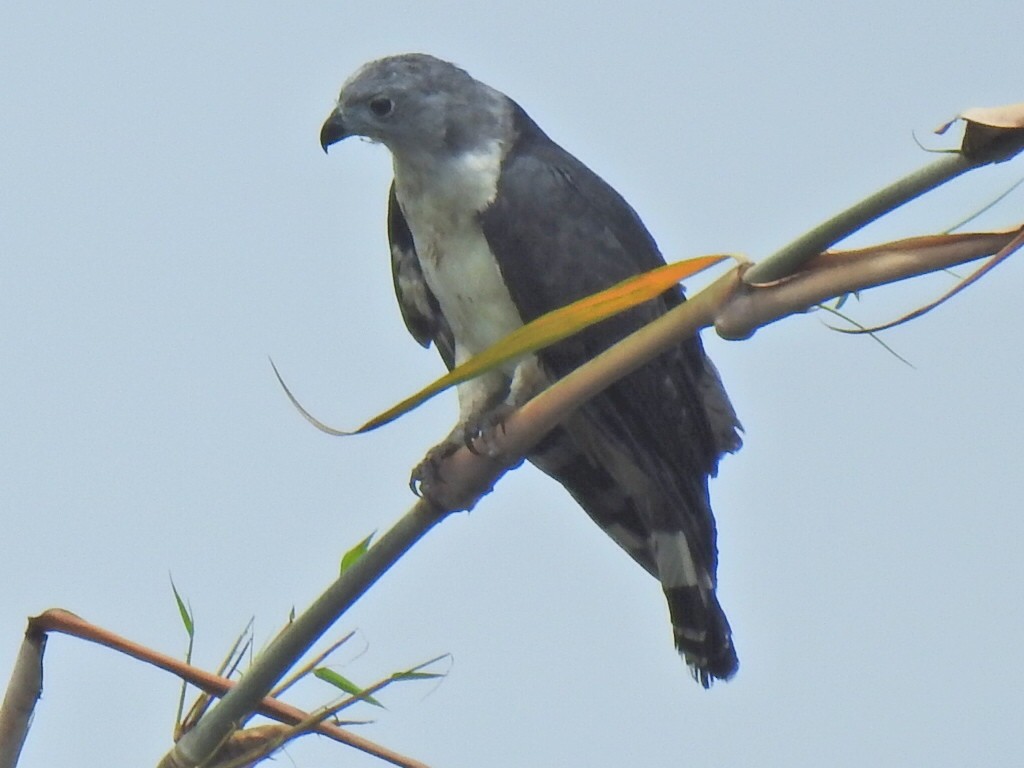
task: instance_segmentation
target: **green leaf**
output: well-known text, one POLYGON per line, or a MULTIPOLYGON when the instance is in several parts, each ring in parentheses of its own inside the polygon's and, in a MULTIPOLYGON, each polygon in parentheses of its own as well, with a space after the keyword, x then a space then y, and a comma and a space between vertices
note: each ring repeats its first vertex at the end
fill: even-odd
POLYGON ((189 608, 188 608, 177 590, 172 577, 171 582, 172 589, 183 624, 190 641, 194 636, 194 619, 189 608))
POLYGON ((319 667, 314 670, 314 675, 318 678, 328 683, 353 696, 361 699, 375 706, 384 708, 382 704, 371 696, 364 694, 363 689, 335 671, 325 667, 319 667))
MULTIPOLYGON (((185 658, 186 664, 190 664, 194 647, 195 635, 194 618, 190 609, 180 595, 173 581, 173 577, 169 575, 173 593, 181 619, 186 631, 188 640, 185 658)), ((175 720, 176 729, 181 725, 184 712, 185 699, 187 684, 183 678, 181 686, 175 720)))
POLYGON ((361 558, 368 550, 372 539, 376 532, 374 531, 363 540, 346 552, 341 561, 339 575, 344 573, 361 558))
POLYGON ((395 673, 391 678, 396 681, 405 680, 436 679, 445 677, 446 675, 442 673, 430 673, 410 671, 395 673))
POLYGON ((423 672, 422 670, 445 659, 451 660, 451 654, 446 653, 401 672, 394 673, 391 678, 394 681, 412 680, 433 679, 443 678, 447 676, 447 672, 443 673, 423 672))

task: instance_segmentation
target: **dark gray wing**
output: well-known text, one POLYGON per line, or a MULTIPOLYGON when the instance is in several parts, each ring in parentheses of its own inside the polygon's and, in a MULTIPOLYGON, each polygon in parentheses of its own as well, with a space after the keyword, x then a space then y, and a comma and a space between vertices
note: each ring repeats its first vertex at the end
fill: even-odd
MULTIPOLYGON (((717 564, 716 529, 708 497, 707 478, 716 471, 721 453, 739 447, 736 419, 721 384, 697 337, 678 345, 592 399, 564 427, 575 446, 558 445, 559 461, 541 453, 531 460, 562 483, 598 524, 661 580, 668 599, 678 646, 695 668, 701 682, 731 675, 737 664, 726 621, 714 595, 717 564), (685 538, 683 555, 666 544, 679 541, 679 534, 685 538)), ((514 107, 517 135, 504 160, 495 200, 481 215, 481 225, 523 322, 664 263, 657 246, 635 212, 613 188, 547 137, 518 106, 514 107)), ((617 341, 684 301, 681 289, 673 288, 657 299, 601 323, 538 354, 543 366, 555 378, 561 378, 617 341)))
POLYGON ((392 268, 393 283, 403 319, 410 333, 424 348, 434 344, 449 370, 454 367, 455 353, 454 337, 434 295, 426 284, 415 249, 413 237, 397 200, 393 182, 389 194, 388 216, 387 220, 392 268))
MULTIPOLYGON (((482 228, 524 323, 549 311, 665 263, 655 243, 634 210, 612 187, 547 137, 520 108, 516 107, 517 139, 505 158, 495 201, 481 214, 482 228)), ((738 448, 737 423, 731 409, 714 417, 731 422, 726 425, 712 424, 707 401, 718 391, 728 401, 697 337, 685 342, 608 391, 619 412, 627 415, 627 429, 657 438, 656 444, 680 457, 680 466, 701 475, 713 474, 721 453, 738 448), (718 439, 721 432, 732 432, 731 439, 718 439)), ((601 323, 540 353, 545 366, 559 378, 616 342, 685 300, 681 289, 675 286, 657 299, 601 323)), ((721 407, 718 402, 711 402, 712 411, 721 407)))

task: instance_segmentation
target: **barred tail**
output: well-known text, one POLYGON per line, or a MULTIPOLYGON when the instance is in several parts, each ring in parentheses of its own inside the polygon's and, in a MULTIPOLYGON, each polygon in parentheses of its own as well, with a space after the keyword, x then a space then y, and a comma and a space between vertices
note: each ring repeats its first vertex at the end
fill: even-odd
POLYGON ((715 679, 727 680, 735 674, 738 668, 738 658, 732 642, 730 627, 713 591, 708 591, 696 586, 665 587, 664 591, 667 599, 673 631, 675 646, 686 662, 695 680, 705 688, 709 688, 715 679))

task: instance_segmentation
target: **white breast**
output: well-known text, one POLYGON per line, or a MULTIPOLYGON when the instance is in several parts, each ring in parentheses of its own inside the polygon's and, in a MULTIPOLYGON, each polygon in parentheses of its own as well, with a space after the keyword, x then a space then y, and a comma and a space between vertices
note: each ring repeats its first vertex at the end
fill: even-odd
POLYGON ((457 357, 461 360, 479 352, 522 324, 479 224, 478 213, 494 200, 501 159, 501 145, 496 141, 484 150, 465 154, 425 168, 408 167, 395 162, 396 191, 411 231, 425 278, 455 336, 457 357))

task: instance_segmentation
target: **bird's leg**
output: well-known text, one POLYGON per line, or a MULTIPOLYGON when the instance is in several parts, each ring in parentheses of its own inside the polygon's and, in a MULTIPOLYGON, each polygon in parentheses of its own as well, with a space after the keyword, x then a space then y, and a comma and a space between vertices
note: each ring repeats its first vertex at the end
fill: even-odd
POLYGON ((501 404, 507 394, 507 380, 500 371, 492 371, 458 385, 459 408, 460 414, 459 421, 445 439, 431 448, 411 473, 410 488, 418 495, 428 498, 437 496, 431 492, 442 481, 440 469, 444 461, 459 449, 465 446, 475 453, 479 453, 473 446, 474 436, 483 429, 490 411, 501 404))
POLYGON ((456 426, 443 441, 430 449, 424 458, 411 472, 410 486, 415 493, 430 498, 432 488, 441 482, 440 469, 443 462, 457 450, 464 446, 474 453, 496 461, 502 459, 501 437, 504 431, 504 422, 510 413, 519 407, 544 388, 546 380, 533 356, 517 364, 510 380, 502 371, 493 371, 459 385, 460 420, 456 426))
POLYGON ((464 438, 466 446, 474 453, 493 459, 501 459, 504 451, 501 438, 504 433, 504 422, 511 413, 523 405, 547 386, 547 378, 540 367, 536 357, 531 355, 517 364, 503 398, 486 409, 473 414, 471 418, 463 421, 464 438))

